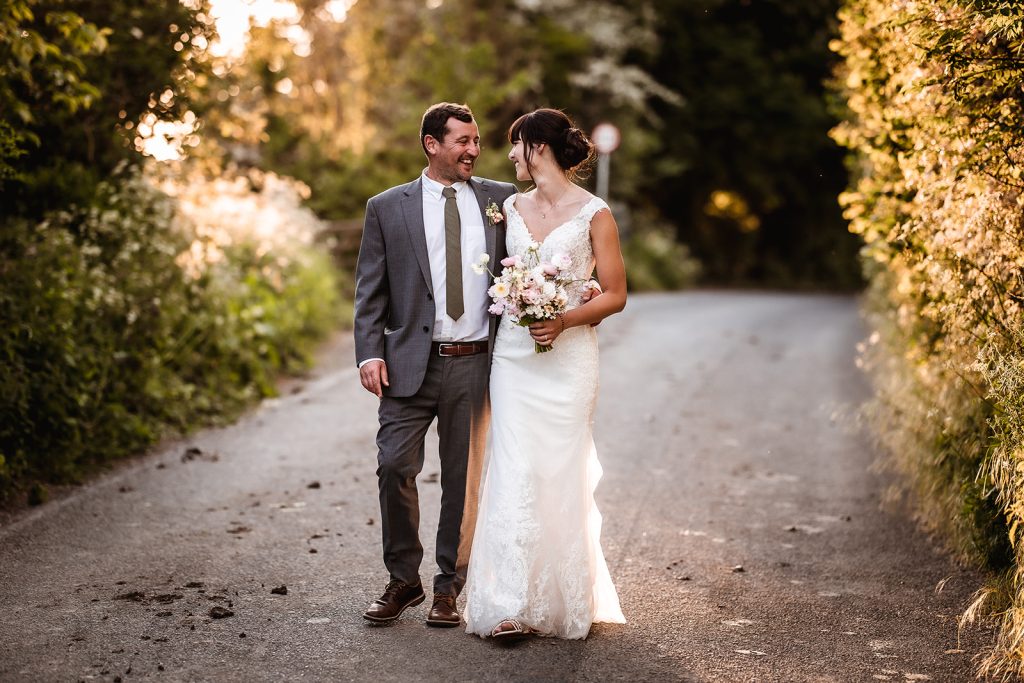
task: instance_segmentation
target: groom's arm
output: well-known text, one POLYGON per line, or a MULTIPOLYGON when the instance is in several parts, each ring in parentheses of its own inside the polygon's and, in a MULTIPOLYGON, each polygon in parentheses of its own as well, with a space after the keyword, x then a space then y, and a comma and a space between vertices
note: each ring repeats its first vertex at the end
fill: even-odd
POLYGON ((385 244, 379 218, 372 198, 367 204, 362 237, 356 268, 354 331, 356 359, 360 370, 361 382, 365 388, 380 397, 380 385, 388 386, 387 372, 384 362, 384 330, 388 308, 388 287, 385 244))

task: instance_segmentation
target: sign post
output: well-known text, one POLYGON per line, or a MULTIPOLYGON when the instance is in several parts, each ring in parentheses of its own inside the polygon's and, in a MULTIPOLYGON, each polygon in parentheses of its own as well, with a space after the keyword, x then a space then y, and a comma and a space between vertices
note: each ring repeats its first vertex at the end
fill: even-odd
POLYGON ((608 201, 609 190, 610 156, 618 147, 621 141, 621 136, 617 127, 610 123, 604 122, 595 126, 591 137, 598 154, 598 160, 596 186, 596 194, 603 200, 608 201))

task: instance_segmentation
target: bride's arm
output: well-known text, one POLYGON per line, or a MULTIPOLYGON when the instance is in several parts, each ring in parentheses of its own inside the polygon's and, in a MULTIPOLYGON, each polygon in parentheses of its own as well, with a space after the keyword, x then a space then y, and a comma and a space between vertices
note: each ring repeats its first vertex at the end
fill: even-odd
POLYGON ((626 303, 626 274, 620 245, 617 225, 610 211, 602 210, 593 215, 590 231, 598 279, 602 286, 603 292, 586 303, 563 314, 565 327, 588 325, 599 322, 605 318, 622 310, 626 303))
POLYGON ((594 324, 624 309, 626 301, 626 278, 616 222, 609 211, 601 210, 593 217, 590 230, 598 277, 604 291, 578 307, 565 312, 560 319, 543 321, 529 325, 530 335, 540 344, 549 345, 561 332, 570 327, 594 324))

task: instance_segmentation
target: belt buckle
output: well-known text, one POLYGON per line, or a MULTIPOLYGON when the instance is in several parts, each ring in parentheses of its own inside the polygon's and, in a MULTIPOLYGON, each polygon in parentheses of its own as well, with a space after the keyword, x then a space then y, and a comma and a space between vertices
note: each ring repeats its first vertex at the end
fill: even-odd
POLYGON ((455 354, 450 354, 446 353, 447 348, 455 345, 448 342, 440 342, 438 345, 438 355, 441 357, 448 357, 455 354))

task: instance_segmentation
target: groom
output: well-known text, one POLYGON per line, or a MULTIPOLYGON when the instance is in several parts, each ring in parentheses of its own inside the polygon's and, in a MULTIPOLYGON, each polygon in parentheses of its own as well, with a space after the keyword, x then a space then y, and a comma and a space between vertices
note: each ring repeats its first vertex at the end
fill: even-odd
POLYGON ((505 256, 505 225, 487 217, 490 205, 500 206, 517 187, 472 176, 480 150, 479 130, 469 107, 445 102, 431 106, 423 115, 420 136, 428 167, 412 182, 389 189, 368 201, 357 267, 354 329, 356 354, 362 386, 379 397, 378 474, 384 561, 391 578, 382 596, 370 605, 363 618, 375 623, 389 623, 426 598, 418 571, 424 552, 418 536, 419 510, 416 479, 424 463, 424 437, 433 419, 438 421, 442 498, 436 545, 437 572, 433 581, 433 603, 425 623, 431 626, 452 627, 461 623, 455 600, 464 585, 475 520, 477 492, 489 417, 487 394, 491 352, 498 320, 488 314, 489 276, 473 273, 472 264, 484 252, 495 265, 505 256))

